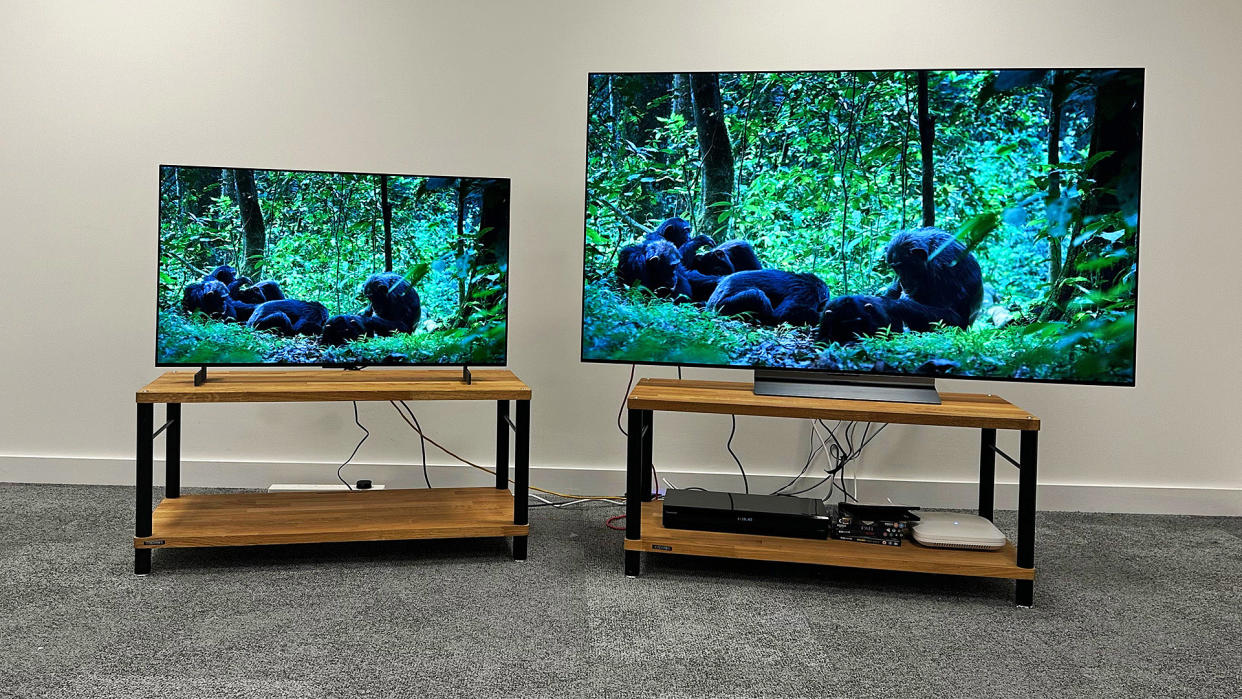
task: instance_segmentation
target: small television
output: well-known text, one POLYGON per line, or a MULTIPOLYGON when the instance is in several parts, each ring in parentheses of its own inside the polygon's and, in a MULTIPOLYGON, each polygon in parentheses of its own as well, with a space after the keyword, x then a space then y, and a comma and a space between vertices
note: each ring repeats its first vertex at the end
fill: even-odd
POLYGON ((502 365, 506 363, 509 208, 508 179, 163 165, 159 169, 159 225, 156 366, 235 366, 502 365))
POLYGON ((582 359, 588 361, 754 369, 757 392, 936 402, 934 377, 1133 386, 1135 377, 1138 242, 1144 70, 1135 68, 1047 68, 698 73, 593 73, 588 76, 582 359))

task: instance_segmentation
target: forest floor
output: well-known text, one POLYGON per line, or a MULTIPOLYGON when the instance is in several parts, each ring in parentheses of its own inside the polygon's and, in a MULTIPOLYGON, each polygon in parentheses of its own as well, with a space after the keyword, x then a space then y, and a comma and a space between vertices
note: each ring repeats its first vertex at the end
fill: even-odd
POLYGON ((157 339, 157 358, 160 363, 195 365, 221 364, 354 365, 399 364, 494 364, 505 359, 505 327, 504 322, 493 322, 466 328, 440 328, 384 337, 367 338, 336 347, 321 344, 316 336, 282 337, 267 331, 256 331, 242 324, 213 320, 199 314, 188 316, 168 310, 160 312, 157 339))
POLYGON ((678 304, 656 298, 643 289, 619 289, 606 279, 586 286, 584 293, 583 358, 637 362, 657 360, 678 364, 724 365, 1033 379, 1129 382, 1133 376, 1133 345, 1113 338, 1124 337, 1134 321, 1132 315, 1107 323, 1052 323, 1012 324, 999 329, 981 320, 967 330, 948 328, 933 332, 886 334, 847 344, 817 342, 813 328, 787 326, 763 327, 735 317, 722 317, 698 304, 678 304))

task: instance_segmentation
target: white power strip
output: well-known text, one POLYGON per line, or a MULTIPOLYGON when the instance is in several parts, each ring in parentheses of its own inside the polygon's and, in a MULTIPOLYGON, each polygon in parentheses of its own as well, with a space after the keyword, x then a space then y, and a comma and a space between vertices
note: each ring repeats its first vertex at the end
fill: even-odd
MULTIPOLYGON (((350 489, 346 485, 341 483, 319 484, 292 484, 281 483, 270 485, 267 492, 289 492, 312 491, 345 491, 350 489)), ((368 490, 382 490, 386 487, 382 484, 373 484, 368 490)))

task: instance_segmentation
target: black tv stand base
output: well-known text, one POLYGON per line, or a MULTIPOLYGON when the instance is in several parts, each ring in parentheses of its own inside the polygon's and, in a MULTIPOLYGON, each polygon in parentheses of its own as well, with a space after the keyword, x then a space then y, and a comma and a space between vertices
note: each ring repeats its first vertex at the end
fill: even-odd
POLYGON ((194 386, 201 386, 205 383, 207 376, 207 366, 202 366, 194 375, 193 382, 194 386))

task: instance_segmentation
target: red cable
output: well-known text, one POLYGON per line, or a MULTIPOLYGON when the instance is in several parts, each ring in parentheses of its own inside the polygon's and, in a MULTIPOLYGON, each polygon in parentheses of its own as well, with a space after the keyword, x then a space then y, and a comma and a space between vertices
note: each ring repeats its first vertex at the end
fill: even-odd
POLYGON ((613 525, 614 521, 627 518, 625 514, 614 516, 607 519, 605 525, 610 529, 621 531, 625 531, 626 527, 622 526, 618 527, 613 525))

